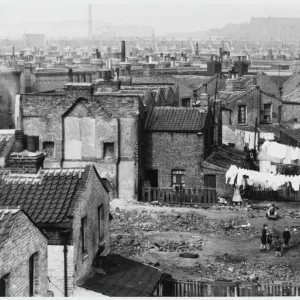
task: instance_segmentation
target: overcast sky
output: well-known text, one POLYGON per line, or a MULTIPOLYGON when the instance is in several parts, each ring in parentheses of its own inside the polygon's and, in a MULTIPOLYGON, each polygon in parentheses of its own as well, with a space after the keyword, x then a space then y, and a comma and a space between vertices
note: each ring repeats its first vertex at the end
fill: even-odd
MULTIPOLYGON (((93 18, 108 23, 122 24, 126 23, 133 24, 141 24, 148 25, 154 28, 157 34, 162 34, 168 32, 185 32, 206 30, 210 28, 222 27, 228 23, 234 23, 249 22, 251 17, 300 17, 300 2, 297 6, 297 1, 291 0, 272 1, 262 0, 243 1, 227 0, 222 1, 210 0, 110 0, 98 0, 93 3, 93 18)), ((25 22, 52 22, 64 20, 75 20, 88 21, 88 2, 78 1, 9 1, 0 1, 0 24, 19 24, 25 22)), ((6 28, 2 26, 2 31, 6 28)))

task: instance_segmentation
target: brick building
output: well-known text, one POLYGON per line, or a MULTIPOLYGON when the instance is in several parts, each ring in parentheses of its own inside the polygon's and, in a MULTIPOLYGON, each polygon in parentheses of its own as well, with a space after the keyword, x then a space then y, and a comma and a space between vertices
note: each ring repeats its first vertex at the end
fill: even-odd
POLYGON ((11 129, 16 127, 15 120, 15 99, 17 94, 20 94, 20 79, 21 71, 1 70, 0 73, 0 129, 11 129))
POLYGON ((201 164, 207 156, 211 153, 213 144, 213 117, 210 110, 206 113, 202 112, 199 108, 186 108, 156 107, 148 113, 145 123, 145 131, 143 139, 144 169, 145 169, 144 180, 149 181, 152 187, 172 187, 179 186, 189 188, 196 188, 201 187, 202 173, 201 164))
POLYGON ((257 120, 258 127, 257 131, 261 131, 265 133, 274 133, 279 134, 281 120, 282 116, 282 101, 274 96, 260 90, 259 86, 254 86, 248 91, 241 91, 228 93, 219 96, 222 100, 220 117, 218 121, 222 124, 222 129, 218 132, 222 137, 222 143, 227 144, 234 144, 239 149, 244 150, 244 139, 245 132, 255 132, 256 120, 257 120))
MULTIPOLYGON (((0 179, 0 205, 7 207, 14 205, 21 206, 24 211, 48 237, 48 266, 49 288, 56 296, 72 296, 76 282, 89 274, 95 257, 100 248, 103 256, 109 252, 110 244, 109 205, 109 194, 95 167, 89 165, 82 169, 41 169, 36 173, 25 174, 8 172, 0 179)), ((20 166, 20 171, 24 172, 24 165, 29 166, 29 159, 25 151, 18 154, 24 159, 20 160, 15 157, 15 165, 20 166)), ((31 163, 36 163, 37 158, 31 156, 31 163)))
POLYGON ((47 297, 48 286, 47 269, 47 238, 41 230, 37 228, 30 218, 20 209, 6 209, 0 209, 0 297, 28 297, 32 296, 47 297))
POLYGON ((140 149, 138 137, 141 130, 141 120, 143 116, 143 107, 139 93, 119 93, 120 82, 116 80, 101 80, 97 83, 72 83, 66 84, 63 90, 25 95, 21 95, 22 117, 22 124, 25 134, 39 136, 39 150, 47 149, 49 155, 45 160, 45 166, 56 167, 83 167, 87 164, 93 163, 101 176, 109 181, 112 188, 120 198, 134 198, 138 192, 140 149))

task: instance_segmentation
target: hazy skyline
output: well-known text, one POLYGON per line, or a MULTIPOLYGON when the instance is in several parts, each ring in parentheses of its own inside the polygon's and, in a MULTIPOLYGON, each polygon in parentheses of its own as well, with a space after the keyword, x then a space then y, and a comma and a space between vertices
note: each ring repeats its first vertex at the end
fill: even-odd
MULTIPOLYGON (((300 5, 296 5, 297 1, 259 1, 255 0, 249 1, 201 1, 187 0, 183 1, 157 0, 148 1, 126 0, 116 0, 114 1, 98 1, 93 4, 93 19, 106 23, 119 25, 128 23, 129 24, 147 25, 153 27, 157 35, 162 35, 171 32, 186 32, 207 30, 211 28, 219 28, 224 26, 229 23, 240 23, 249 22, 252 17, 300 17, 300 5)), ((46 1, 42 2, 30 1, 23 2, 19 1, 11 1, 7 3, 0 1, 0 25, 7 24, 14 24, 16 28, 23 32, 27 28, 19 28, 18 25, 22 23, 21 27, 28 22, 53 22, 67 20, 74 20, 88 23, 88 3, 84 3, 79 1, 46 1)), ((0 32, 5 35, 5 26, 2 26, 0 32)))

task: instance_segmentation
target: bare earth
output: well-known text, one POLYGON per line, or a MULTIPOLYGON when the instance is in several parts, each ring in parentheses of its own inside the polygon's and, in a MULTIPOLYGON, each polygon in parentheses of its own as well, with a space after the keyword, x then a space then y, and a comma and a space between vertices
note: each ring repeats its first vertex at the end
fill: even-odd
POLYGON ((114 199, 111 203, 111 211, 114 218, 111 223, 111 252, 124 255, 154 266, 178 279, 207 280, 241 280, 245 281, 258 280, 300 282, 300 203, 275 203, 279 208, 280 219, 276 221, 267 221, 265 215, 267 202, 256 204, 253 209, 249 208, 235 209, 224 206, 215 206, 207 209, 179 207, 165 207, 118 199, 114 199), (292 237, 289 249, 285 250, 282 257, 276 257, 273 249, 269 252, 259 252, 261 228, 265 222, 273 232, 273 236, 279 235, 281 238, 285 225, 290 226, 292 237), (183 258, 178 255, 184 252, 197 253, 199 258, 183 258), (244 228, 240 225, 251 225, 244 228))

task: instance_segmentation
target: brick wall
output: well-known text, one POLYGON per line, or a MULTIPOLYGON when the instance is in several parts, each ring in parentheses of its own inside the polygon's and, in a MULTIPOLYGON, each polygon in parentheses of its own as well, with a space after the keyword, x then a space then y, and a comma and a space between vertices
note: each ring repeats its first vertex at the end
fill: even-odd
POLYGON ((246 105, 247 107, 247 125, 250 125, 255 126, 255 120, 257 117, 259 121, 260 105, 260 90, 258 89, 254 89, 242 97, 241 97, 226 106, 232 110, 231 118, 232 124, 232 126, 237 126, 238 124, 238 109, 239 105, 246 105))
POLYGON ((282 108, 282 120, 283 122, 290 121, 294 121, 294 118, 297 118, 298 123, 300 120, 300 103, 293 103, 286 104, 288 103, 283 103, 282 108))
POLYGON ((108 254, 110 247, 110 234, 109 211, 109 196, 93 169, 92 168, 86 188, 80 197, 80 201, 78 201, 74 212, 73 229, 74 259, 73 263, 74 265, 74 277, 75 281, 84 276, 91 271, 92 262, 99 247, 102 243, 105 243, 105 250, 102 255, 108 254), (87 253, 86 255, 82 253, 81 242, 81 219, 86 216, 87 218, 87 234, 86 238, 87 246, 87 253), (100 241, 99 238, 98 213, 98 208, 102 203, 104 207, 104 215, 105 219, 104 224, 104 239, 100 241))
POLYGON ((144 155, 145 169, 158 169, 158 183, 160 187, 171 187, 171 173, 173 169, 185 169, 185 176, 186 188, 199 188, 201 183, 200 174, 200 164, 203 160, 203 137, 193 133, 176 133, 154 132, 146 132, 144 140, 144 155))
POLYGON ((47 271, 47 239, 29 219, 24 214, 19 212, 12 229, 9 235, 8 240, 0 251, 0 278, 9 273, 8 284, 8 296, 13 297, 29 297, 29 259, 31 255, 37 253, 35 258, 36 270, 35 282, 36 286, 34 293, 42 297, 46 297, 48 288, 47 271))

